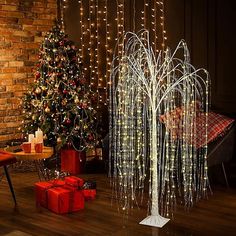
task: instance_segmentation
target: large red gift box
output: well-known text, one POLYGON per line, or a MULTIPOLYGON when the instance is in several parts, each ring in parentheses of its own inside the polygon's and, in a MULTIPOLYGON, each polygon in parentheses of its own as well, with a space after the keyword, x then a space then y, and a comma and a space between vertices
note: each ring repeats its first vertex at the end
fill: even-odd
POLYGON ((83 193, 81 190, 77 190, 73 188, 69 187, 68 188, 66 185, 62 187, 52 188, 48 190, 48 209, 56 213, 61 214, 70 212, 74 212, 80 210, 84 208, 84 198, 83 193))
POLYGON ((65 177, 65 183, 66 185, 74 187, 78 189, 82 188, 84 184, 84 180, 78 177, 74 176, 68 176, 70 177, 65 177))
POLYGON ((48 202, 48 198, 47 193, 49 189, 54 188, 61 186, 62 186, 66 183, 64 181, 58 180, 51 180, 53 181, 43 182, 39 182, 35 183, 35 188, 36 200, 36 204, 45 207, 47 207, 48 202))
POLYGON ((69 172, 69 173, 74 175, 78 174, 83 173, 84 168, 85 164, 86 158, 85 152, 81 151, 77 151, 73 149, 62 149, 60 155, 61 153, 61 171, 69 172))

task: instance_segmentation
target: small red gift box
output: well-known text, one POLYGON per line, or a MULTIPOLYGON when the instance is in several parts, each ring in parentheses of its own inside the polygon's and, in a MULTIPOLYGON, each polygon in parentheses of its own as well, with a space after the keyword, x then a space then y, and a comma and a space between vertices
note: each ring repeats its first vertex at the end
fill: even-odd
POLYGON ((66 183, 65 182, 60 180, 51 180, 53 181, 45 182, 39 182, 35 183, 35 188, 36 200, 36 204, 45 207, 47 207, 48 199, 47 192, 49 189, 57 187, 62 186, 66 183))
POLYGON ((83 192, 85 200, 94 200, 96 196, 96 189, 83 189, 83 192))
POLYGON ((84 199, 83 192, 80 190, 76 190, 73 188, 64 186, 62 187, 52 188, 48 190, 48 209, 56 213, 61 214, 70 212, 74 212, 80 210, 84 208, 84 199))
POLYGON ((61 171, 69 172, 69 173, 74 175, 78 174, 83 173, 84 168, 85 164, 86 158, 85 152, 79 151, 77 151, 73 149, 62 149, 60 155, 61 153, 61 171))
POLYGON ((70 177, 65 177, 65 184, 76 188, 79 189, 77 188, 82 188, 84 184, 84 180, 78 177, 74 176, 68 176, 70 177))

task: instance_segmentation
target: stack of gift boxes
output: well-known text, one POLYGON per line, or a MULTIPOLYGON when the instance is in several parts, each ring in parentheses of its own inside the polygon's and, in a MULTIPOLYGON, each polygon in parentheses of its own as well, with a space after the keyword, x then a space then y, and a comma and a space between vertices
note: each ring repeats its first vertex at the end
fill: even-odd
POLYGON ((55 213, 60 214, 78 211, 84 208, 84 204, 85 200, 91 200, 95 199, 96 193, 96 182, 92 181, 85 181, 82 179, 75 176, 69 176, 62 180, 55 180, 44 182, 39 182, 35 184, 36 202, 37 206, 41 206, 47 208, 55 213))

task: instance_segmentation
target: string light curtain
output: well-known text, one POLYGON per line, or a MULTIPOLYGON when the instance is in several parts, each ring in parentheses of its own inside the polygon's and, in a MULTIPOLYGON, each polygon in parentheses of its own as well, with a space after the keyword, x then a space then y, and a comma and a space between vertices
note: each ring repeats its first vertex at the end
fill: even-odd
MULTIPOLYGON (((78 17, 80 34, 78 40, 79 51, 83 62, 84 72, 90 84, 90 90, 96 95, 97 103, 97 108, 101 105, 107 105, 109 100, 108 91, 108 86, 111 69, 111 63, 114 53, 117 53, 121 56, 123 52, 123 47, 122 42, 115 47, 120 37, 122 37, 126 31, 130 31, 137 32, 143 29, 147 29, 150 33, 150 38, 157 54, 160 49, 165 48, 166 36, 164 14, 164 0, 118 0, 114 1, 102 0, 78 0, 79 17, 78 17)), ((71 1, 72 0, 60 0, 61 20, 64 25, 64 17, 71 1)), ((66 21, 65 26, 67 26, 66 21)))

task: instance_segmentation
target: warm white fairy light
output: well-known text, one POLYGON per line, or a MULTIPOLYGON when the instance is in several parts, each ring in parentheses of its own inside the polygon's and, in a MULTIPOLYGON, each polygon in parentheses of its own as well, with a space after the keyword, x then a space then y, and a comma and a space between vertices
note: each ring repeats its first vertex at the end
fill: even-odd
MULTIPOLYGON (((82 61, 85 61, 84 51, 85 49, 85 45, 84 38, 87 32, 85 29, 84 20, 84 15, 83 0, 79 0, 78 2, 79 6, 80 22, 79 20, 80 24, 80 45, 81 45, 79 49, 79 51, 82 61)), ((85 64, 83 70, 87 71, 87 68, 85 64)))
POLYGON ((104 101, 104 105, 107 105, 108 97, 108 79, 110 75, 111 59, 111 52, 110 43, 111 39, 110 34, 110 25, 108 21, 108 13, 107 6, 108 0, 105 0, 104 11, 104 19, 103 19, 105 26, 106 37, 105 42, 106 61, 105 64, 105 76, 103 87, 104 85, 105 96, 104 101))
POLYGON ((66 0, 60 0, 60 10, 59 8, 60 14, 60 20, 61 28, 64 32, 65 28, 65 24, 64 19, 65 10, 67 7, 68 1, 66 0))
POLYGON ((96 56, 95 46, 95 42, 96 38, 95 33, 96 32, 95 27, 95 16, 94 18, 95 12, 95 0, 90 0, 89 3, 89 19, 90 17, 89 24, 90 38, 89 43, 89 47, 90 65, 89 63, 90 71, 90 81, 91 90, 93 91, 96 86, 96 81, 95 76, 96 78, 95 65, 96 61, 95 54, 96 56))
MULTIPOLYGON (((124 0, 118 0, 117 3, 117 20, 116 18, 117 22, 117 36, 116 40, 119 40, 124 33, 125 32, 124 19, 124 0)), ((122 56, 120 55, 122 55, 123 46, 121 42, 117 45, 118 55, 122 56)))
POLYGON ((181 192, 186 207, 190 206, 206 192, 207 184, 207 164, 206 159, 207 145, 198 152, 193 146, 193 137, 201 135, 207 140, 207 134, 200 134, 193 128, 197 115, 196 101, 203 105, 207 115, 208 95, 208 73, 202 69, 196 70, 190 63, 190 57, 185 41, 180 42, 173 54, 167 49, 156 56, 150 45, 148 32, 141 32, 140 37, 133 33, 127 33, 122 58, 118 53, 118 57, 113 60, 114 65, 111 76, 110 105, 109 109, 111 114, 110 119, 110 158, 113 162, 108 165, 113 165, 115 181, 119 183, 116 187, 118 197, 123 210, 130 208, 137 200, 136 190, 144 189, 147 167, 150 166, 149 183, 149 191, 151 202, 151 215, 140 223, 161 227, 169 220, 160 216, 160 211, 168 216, 176 203, 177 189, 181 192), (171 116, 178 115, 181 110, 181 122, 178 126, 178 131, 175 135, 173 128, 175 119, 171 116), (161 123, 160 118, 164 112, 166 118, 165 126, 161 123), (185 54, 183 59, 177 57, 182 50, 185 54), (172 131, 168 128, 172 125, 172 131), (200 76, 201 72, 204 77, 200 76))
POLYGON ((142 20, 143 18, 143 25, 144 29, 148 29, 147 21, 149 6, 149 1, 148 0, 144 0, 143 16, 142 20))
POLYGON ((154 2, 154 6, 152 10, 152 14, 154 15, 154 20, 153 18, 154 24, 154 34, 155 50, 156 55, 158 52, 158 46, 157 48, 158 42, 158 36, 157 21, 157 1, 159 0, 155 0, 154 2))
POLYGON ((165 27, 165 9, 164 0, 160 0, 156 3, 159 5, 160 17, 160 25, 162 33, 162 43, 161 45, 164 50, 166 42, 167 39, 165 27))

